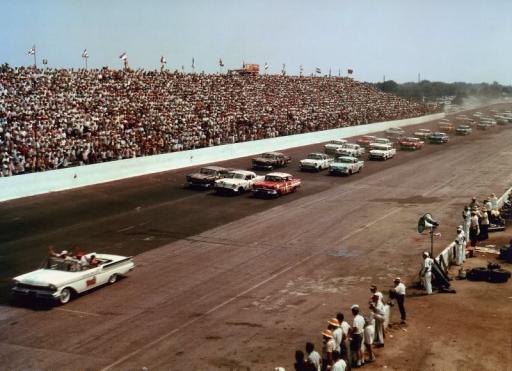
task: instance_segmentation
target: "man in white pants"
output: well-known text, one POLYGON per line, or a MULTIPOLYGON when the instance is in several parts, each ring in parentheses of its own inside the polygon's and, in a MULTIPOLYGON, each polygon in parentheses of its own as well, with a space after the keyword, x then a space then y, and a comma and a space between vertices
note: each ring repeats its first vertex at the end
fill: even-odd
POLYGON ((465 254, 466 236, 462 225, 457 226, 457 235, 455 240, 456 248, 456 264, 460 266, 464 263, 465 259, 465 254))
POLYGON ((428 295, 432 294, 432 282, 431 284, 432 276, 432 267, 434 263, 432 258, 429 257, 429 253, 424 251, 423 255, 423 259, 424 259, 422 266, 421 275, 423 283, 424 288, 425 288, 428 295))

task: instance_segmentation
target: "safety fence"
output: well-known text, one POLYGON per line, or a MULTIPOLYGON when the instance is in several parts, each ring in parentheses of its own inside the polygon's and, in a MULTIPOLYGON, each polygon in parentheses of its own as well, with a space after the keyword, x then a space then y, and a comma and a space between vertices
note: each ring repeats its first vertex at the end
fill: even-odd
POLYGON ((0 201, 4 201, 24 197, 87 186, 176 169, 250 156, 264 152, 274 151, 320 143, 339 138, 346 138, 386 130, 391 127, 400 127, 419 124, 445 117, 445 113, 439 113, 414 118, 375 123, 280 137, 217 146, 129 159, 49 171, 40 173, 33 173, 0 178, 0 201))

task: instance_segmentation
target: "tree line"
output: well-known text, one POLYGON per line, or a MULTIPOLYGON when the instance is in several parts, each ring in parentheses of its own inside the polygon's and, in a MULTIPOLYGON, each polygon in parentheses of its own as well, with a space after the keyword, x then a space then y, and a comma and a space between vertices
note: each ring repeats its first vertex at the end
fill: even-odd
POLYGON ((418 82, 408 82, 400 84, 392 80, 372 84, 378 89, 385 92, 394 94, 407 99, 417 101, 435 101, 441 98, 450 96, 455 97, 452 102, 454 104, 460 104, 464 98, 470 97, 474 97, 486 99, 495 99, 512 96, 512 86, 501 85, 496 81, 490 84, 485 82, 479 83, 470 83, 460 82, 448 83, 425 80, 418 82))

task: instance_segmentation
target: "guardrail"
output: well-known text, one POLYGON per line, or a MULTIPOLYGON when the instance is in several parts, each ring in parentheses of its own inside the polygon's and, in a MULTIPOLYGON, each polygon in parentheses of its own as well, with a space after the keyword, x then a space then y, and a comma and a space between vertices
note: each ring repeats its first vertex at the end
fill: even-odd
POLYGON ((180 152, 175 152, 159 155, 129 159, 49 171, 41 173, 33 173, 0 178, 0 201, 4 201, 24 197, 87 186, 176 169, 233 159, 258 154, 264 152, 280 150, 307 145, 325 142, 332 139, 356 136, 385 130, 391 127, 400 127, 418 124, 445 117, 445 113, 436 114, 407 119, 383 122, 321 131, 239 143, 222 145, 180 152))

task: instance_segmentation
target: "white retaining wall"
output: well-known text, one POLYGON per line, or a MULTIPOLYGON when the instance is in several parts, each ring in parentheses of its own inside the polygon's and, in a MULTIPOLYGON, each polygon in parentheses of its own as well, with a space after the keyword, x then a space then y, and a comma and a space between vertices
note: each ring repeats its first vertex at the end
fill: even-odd
POLYGON ((129 159, 49 171, 41 173, 36 173, 0 178, 0 201, 2 201, 91 185, 175 169, 221 161, 272 151, 325 142, 332 139, 350 137, 385 130, 391 127, 398 127, 418 124, 445 117, 444 112, 420 117, 322 131, 240 143, 230 144, 187 151, 170 153, 159 155, 129 159))

